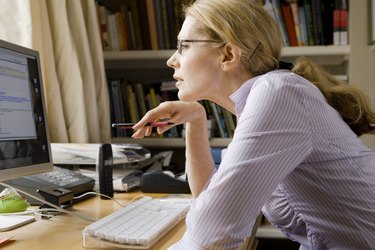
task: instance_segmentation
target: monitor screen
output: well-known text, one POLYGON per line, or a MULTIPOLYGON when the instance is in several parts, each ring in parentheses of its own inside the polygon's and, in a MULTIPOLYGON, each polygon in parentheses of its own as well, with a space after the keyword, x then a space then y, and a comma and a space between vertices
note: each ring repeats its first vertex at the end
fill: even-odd
POLYGON ((52 170, 53 169, 50 149, 44 100, 39 57, 39 52, 0 40, 0 181, 24 176, 52 170))

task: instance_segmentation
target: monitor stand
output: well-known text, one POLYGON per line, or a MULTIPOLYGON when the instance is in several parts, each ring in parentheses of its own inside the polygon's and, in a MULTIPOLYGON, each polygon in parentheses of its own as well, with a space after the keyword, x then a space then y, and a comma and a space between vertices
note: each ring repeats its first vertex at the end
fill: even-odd
POLYGON ((24 215, 0 215, 0 232, 4 231, 8 231, 21 226, 32 222, 35 221, 35 217, 34 216, 24 215))

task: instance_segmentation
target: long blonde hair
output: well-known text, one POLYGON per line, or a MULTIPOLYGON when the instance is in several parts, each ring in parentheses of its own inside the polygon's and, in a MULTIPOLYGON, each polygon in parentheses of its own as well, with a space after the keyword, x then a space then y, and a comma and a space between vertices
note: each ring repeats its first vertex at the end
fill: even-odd
MULTIPOLYGON (((186 5, 184 9, 186 15, 190 15, 197 19, 201 26, 197 28, 211 40, 215 41, 212 46, 220 46, 229 42, 239 47, 242 52, 242 56, 241 60, 244 66, 254 75, 260 75, 278 68, 281 54, 282 45, 281 34, 277 23, 256 2, 241 0, 195 0, 186 5)), ((375 134, 375 113, 370 107, 368 99, 361 90, 353 86, 340 81, 310 60, 301 56, 295 62, 291 71, 307 79, 317 86, 326 98, 328 104, 334 108, 339 112, 343 119, 358 136, 367 133, 375 134)))

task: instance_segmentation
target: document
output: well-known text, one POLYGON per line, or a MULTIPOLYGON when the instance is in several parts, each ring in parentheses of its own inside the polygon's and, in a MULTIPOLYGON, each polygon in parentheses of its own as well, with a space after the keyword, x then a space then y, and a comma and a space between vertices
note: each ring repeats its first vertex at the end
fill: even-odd
MULTIPOLYGON (((99 149, 101 144, 89 143, 51 143, 51 147, 53 162, 55 164, 73 164, 82 165, 95 165, 98 158, 99 153, 99 149)), ((148 150, 141 146, 137 144, 111 144, 112 148, 113 158, 113 164, 133 163, 145 160, 150 158, 151 154, 148 150)))

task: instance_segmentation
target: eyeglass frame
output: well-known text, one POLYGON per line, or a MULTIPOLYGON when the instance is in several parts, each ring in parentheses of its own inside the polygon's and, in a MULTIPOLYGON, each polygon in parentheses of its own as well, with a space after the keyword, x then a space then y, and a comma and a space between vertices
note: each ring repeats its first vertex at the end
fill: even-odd
POLYGON ((207 40, 191 39, 182 39, 177 41, 177 52, 180 54, 182 54, 182 46, 181 46, 183 42, 197 43, 206 42, 215 43, 215 41, 211 40, 209 40, 205 39, 207 40))
MULTIPOLYGON (((183 42, 192 42, 190 43, 198 42, 206 42, 217 43, 217 42, 213 40, 203 39, 180 39, 182 40, 177 40, 177 51, 181 56, 182 52, 182 46, 181 46, 183 42)), ((251 54, 249 58, 251 61, 251 59, 257 50, 260 44, 260 42, 258 42, 255 48, 251 54)))

